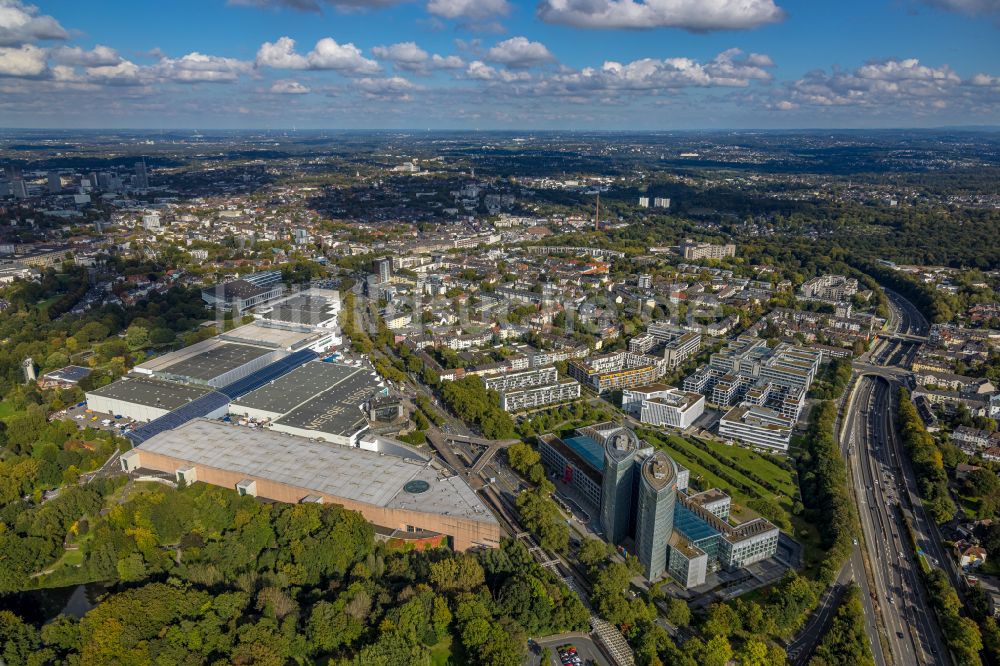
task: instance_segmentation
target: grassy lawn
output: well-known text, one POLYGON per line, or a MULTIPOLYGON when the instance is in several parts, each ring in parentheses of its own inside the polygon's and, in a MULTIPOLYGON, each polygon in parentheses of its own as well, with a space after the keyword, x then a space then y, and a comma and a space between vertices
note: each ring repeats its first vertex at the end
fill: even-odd
POLYGON ((9 417, 15 413, 13 405, 6 401, 2 401, 0 404, 0 419, 5 419, 9 417))
POLYGON ((698 487, 702 489, 715 486, 730 491, 734 501, 744 504, 753 499, 764 499, 777 502, 787 514, 791 513, 792 503, 797 495, 797 487, 793 473, 765 457, 746 449, 718 444, 708 443, 711 454, 677 435, 654 433, 654 437, 663 445, 677 462, 691 471, 691 478, 699 480, 698 487), (710 470, 708 466, 713 462, 726 468, 726 473, 749 489, 733 488, 733 484, 710 470), (748 477, 743 470, 748 470, 781 490, 778 495, 748 477))
POLYGON ((452 663, 452 647, 453 639, 451 634, 447 634, 442 640, 430 648, 431 652, 431 666, 447 666, 452 663))

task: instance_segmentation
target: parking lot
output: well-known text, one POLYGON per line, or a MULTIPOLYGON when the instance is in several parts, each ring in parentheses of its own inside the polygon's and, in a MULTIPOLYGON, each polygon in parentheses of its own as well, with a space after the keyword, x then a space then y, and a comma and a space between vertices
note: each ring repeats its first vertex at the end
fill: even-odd
POLYGON ((84 404, 75 404, 53 415, 54 419, 71 420, 77 424, 80 429, 88 427, 100 430, 107 430, 122 435, 136 423, 129 419, 121 417, 116 419, 116 415, 99 413, 91 410, 84 404))
POLYGON ((590 637, 581 636, 565 637, 567 636, 538 639, 535 646, 529 650, 525 665, 530 666, 610 666, 609 662, 590 637), (563 662, 560 657, 558 648, 567 644, 575 647, 578 662, 563 662), (551 656, 547 664, 541 664, 541 652, 544 647, 549 647, 551 656))

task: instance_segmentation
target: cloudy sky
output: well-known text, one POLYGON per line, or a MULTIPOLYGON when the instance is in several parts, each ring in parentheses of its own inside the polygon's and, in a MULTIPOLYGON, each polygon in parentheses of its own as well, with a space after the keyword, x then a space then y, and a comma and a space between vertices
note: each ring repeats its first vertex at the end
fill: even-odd
POLYGON ((1000 125, 1000 0, 175 0, 145 3, 129 0, 0 1, 0 127, 93 128, 290 128, 638 129, 853 127, 908 127, 954 125, 1000 125))

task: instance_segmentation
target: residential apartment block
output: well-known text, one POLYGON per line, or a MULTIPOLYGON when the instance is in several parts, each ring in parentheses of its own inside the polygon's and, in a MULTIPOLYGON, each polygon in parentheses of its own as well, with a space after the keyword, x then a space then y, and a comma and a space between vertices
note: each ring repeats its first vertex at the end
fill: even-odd
POLYGON ((664 359, 628 351, 620 351, 608 354, 570 361, 568 365, 568 374, 574 379, 600 393, 651 383, 666 373, 666 363, 664 359))

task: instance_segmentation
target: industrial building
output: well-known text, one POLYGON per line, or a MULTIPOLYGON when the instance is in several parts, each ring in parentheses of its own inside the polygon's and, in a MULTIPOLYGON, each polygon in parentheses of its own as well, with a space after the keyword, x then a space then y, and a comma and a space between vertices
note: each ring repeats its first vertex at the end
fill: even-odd
POLYGON ((290 325, 300 325, 313 328, 327 329, 336 327, 341 307, 341 303, 338 291, 318 288, 311 288, 270 303, 266 306, 257 308, 257 316, 267 322, 290 325))
POLYGON ((239 380, 279 359, 284 355, 282 351, 254 345, 233 343, 217 338, 212 338, 175 352, 166 353, 134 367, 134 372, 172 381, 218 388, 239 380))
POLYGON ((570 361, 567 368, 568 375, 600 394, 619 389, 651 383, 665 374, 666 364, 664 359, 653 356, 626 351, 621 351, 570 361))
POLYGON ((501 531, 495 518, 465 481, 422 453, 398 443, 373 437, 362 442, 364 448, 333 446, 270 430, 242 428, 200 418, 176 428, 156 435, 121 456, 121 467, 130 474, 150 470, 168 473, 187 483, 203 482, 274 501, 293 503, 311 501, 338 504, 362 514, 384 536, 397 539, 424 539, 437 535, 445 536, 455 550, 499 547, 501 531))
POLYGON ((123 416, 142 422, 152 421, 206 396, 213 395, 213 399, 197 403, 207 411, 188 415, 212 417, 225 414, 226 406, 231 398, 244 394, 313 358, 339 340, 338 329, 313 327, 262 320, 255 321, 182 349, 157 356, 134 367, 129 376, 100 389, 87 393, 88 406, 95 411, 123 416), (135 382, 140 376, 151 381, 143 383, 135 382))
MULTIPOLYGON (((213 389, 203 386, 195 386, 160 380, 145 375, 133 373, 105 386, 86 393, 88 408, 96 412, 111 415, 119 415, 140 422, 148 422, 165 415, 211 393, 213 389)), ((222 411, 214 416, 220 416, 225 413, 224 405, 222 411)))
POLYGON ((311 361, 293 370, 281 377, 233 401, 228 407, 229 415, 278 431, 346 446, 355 446, 359 437, 368 427, 366 415, 368 402, 374 398, 387 395, 388 391, 371 367, 311 361))
POLYGON ((691 426, 704 413, 705 397, 699 393, 683 391, 665 384, 651 384, 622 390, 622 409, 642 422, 656 426, 667 426, 683 430, 691 426))
POLYGON ((281 280, 281 271, 265 271, 210 287, 202 290, 202 298, 209 307, 241 313, 246 310, 279 299, 284 293, 284 286, 281 280))

